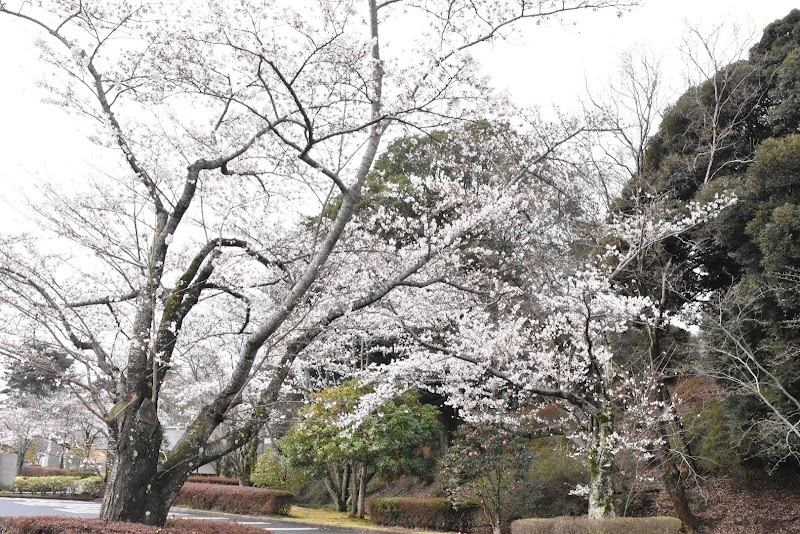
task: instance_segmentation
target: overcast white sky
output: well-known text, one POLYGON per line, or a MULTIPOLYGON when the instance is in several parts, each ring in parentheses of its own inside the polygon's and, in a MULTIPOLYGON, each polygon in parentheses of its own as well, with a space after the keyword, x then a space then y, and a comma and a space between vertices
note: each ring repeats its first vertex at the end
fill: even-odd
MULTIPOLYGON (((576 24, 526 25, 524 36, 512 42, 486 46, 477 54, 498 88, 506 90, 520 104, 540 106, 544 112, 556 105, 569 109, 584 92, 586 84, 599 91, 614 75, 620 53, 631 48, 648 48, 664 58, 662 64, 667 83, 677 96, 685 87, 681 60, 678 50, 687 23, 708 27, 722 23, 742 25, 755 31, 757 39, 765 25, 786 15, 797 3, 790 0, 649 0, 643 6, 618 18, 611 12, 589 13, 569 19, 576 24)), ((0 131, 0 198, 13 199, 18 188, 38 177, 58 180, 83 175, 102 165, 97 160, 104 157, 94 146, 84 140, 87 132, 76 119, 41 101, 47 94, 35 84, 46 73, 32 44, 35 32, 0 16, 0 116, 2 120, 0 131)), ((0 225, 13 215, 13 204, 0 203, 0 225)))

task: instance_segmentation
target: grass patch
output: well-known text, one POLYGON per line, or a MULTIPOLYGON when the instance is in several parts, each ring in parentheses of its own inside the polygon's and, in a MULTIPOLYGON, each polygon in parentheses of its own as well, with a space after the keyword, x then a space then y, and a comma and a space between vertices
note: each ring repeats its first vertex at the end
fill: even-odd
MULTIPOLYGON (((374 525, 369 519, 360 519, 350 517, 348 512, 341 512, 322 509, 307 508, 294 505, 290 509, 288 515, 282 515, 278 518, 282 521, 312 524, 322 526, 349 528, 354 528, 379 532, 407 532, 415 534, 442 534, 439 532, 428 531, 420 530, 413 530, 400 527, 387 527, 374 525)), ((184 505, 179 505, 178 507, 190 510, 192 509, 184 505)))
MULTIPOLYGON (((281 520, 301 522, 326 526, 358 528, 372 530, 381 532, 396 532, 400 530, 407 530, 395 527, 389 528, 377 526, 373 525, 368 519, 351 518, 348 513, 321 509, 315 509, 296 506, 292 506, 288 516, 282 516, 281 520)), ((413 532, 417 534, 437 534, 432 532, 414 530, 413 532)))

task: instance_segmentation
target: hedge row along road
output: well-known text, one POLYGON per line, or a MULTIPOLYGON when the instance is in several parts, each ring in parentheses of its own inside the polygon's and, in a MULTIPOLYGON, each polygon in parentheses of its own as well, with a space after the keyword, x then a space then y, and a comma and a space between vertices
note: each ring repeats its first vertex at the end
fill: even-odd
MULTIPOLYGON (((95 518, 99 516, 100 502, 87 502, 52 499, 18 498, 0 498, 0 516, 57 516, 95 518)), ((224 515, 211 512, 197 512, 179 508, 173 508, 169 518, 196 519, 214 521, 232 521, 257 527, 278 533, 283 532, 317 534, 329 533, 334 534, 361 534, 365 531, 358 530, 316 526, 267 518, 260 520, 243 516, 238 517, 228 514, 224 515)))

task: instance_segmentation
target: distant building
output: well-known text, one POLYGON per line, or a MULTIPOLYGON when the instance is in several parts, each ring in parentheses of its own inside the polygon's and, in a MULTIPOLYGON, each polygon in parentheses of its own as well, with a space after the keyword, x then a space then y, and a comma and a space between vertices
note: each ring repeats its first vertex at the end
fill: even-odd
MULTIPOLYGON (((167 450, 171 450, 184 438, 186 431, 186 427, 180 426, 168 426, 163 428, 163 435, 164 437, 162 447, 167 450)), ((193 472, 197 474, 210 475, 218 475, 217 470, 213 463, 209 463, 199 467, 193 472)))

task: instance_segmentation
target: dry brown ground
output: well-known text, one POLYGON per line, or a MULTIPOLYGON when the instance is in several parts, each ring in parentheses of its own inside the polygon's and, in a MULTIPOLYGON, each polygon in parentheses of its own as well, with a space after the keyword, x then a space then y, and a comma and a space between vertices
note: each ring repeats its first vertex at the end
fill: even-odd
POLYGON ((710 534, 757 534, 800 533, 800 480, 796 475, 780 475, 770 476, 762 471, 755 470, 750 472, 744 478, 718 477, 710 478, 700 493, 704 504, 699 515, 705 522, 704 532, 710 534))

